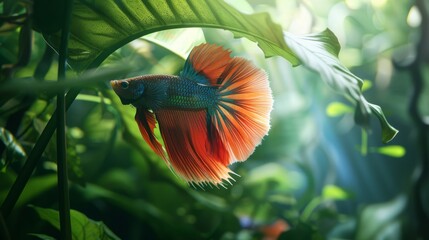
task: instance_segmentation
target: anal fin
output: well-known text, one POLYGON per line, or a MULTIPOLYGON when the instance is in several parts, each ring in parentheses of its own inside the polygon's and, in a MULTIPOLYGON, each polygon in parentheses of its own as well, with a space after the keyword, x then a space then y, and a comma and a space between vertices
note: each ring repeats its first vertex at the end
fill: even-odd
POLYGON ((135 119, 138 124, 139 129, 143 137, 148 145, 152 148, 154 152, 163 158, 168 163, 165 153, 165 152, 161 144, 159 143, 154 134, 154 130, 156 122, 155 118, 154 113, 150 112, 149 110, 141 108, 137 108, 137 113, 136 111, 135 119))
POLYGON ((228 180, 231 172, 227 166, 230 162, 230 155, 222 141, 220 135, 214 128, 208 134, 207 123, 207 110, 189 110, 165 109, 155 111, 156 116, 168 155, 171 165, 176 173, 190 183, 202 184, 207 183, 222 184, 222 180, 228 180))

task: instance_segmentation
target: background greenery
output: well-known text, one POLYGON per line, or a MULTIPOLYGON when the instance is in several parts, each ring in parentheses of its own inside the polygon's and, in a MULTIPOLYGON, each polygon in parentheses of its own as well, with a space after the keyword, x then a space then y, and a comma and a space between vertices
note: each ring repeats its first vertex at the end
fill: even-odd
MULTIPOLYGON (((383 136, 376 118, 372 117, 366 130, 356 125, 354 118, 354 100, 336 93, 345 93, 341 85, 334 90, 321 81, 320 72, 290 66, 298 63, 293 53, 279 41, 276 48, 258 47, 252 40, 252 32, 273 30, 266 38, 273 42, 278 29, 272 25, 262 29, 254 28, 253 23, 266 18, 264 14, 215 22, 205 19, 197 20, 217 26, 208 28, 183 28, 157 32, 169 28, 169 23, 156 23, 143 31, 139 24, 142 20, 111 29, 94 27, 116 20, 103 15, 117 10, 105 3, 103 11, 85 12, 85 6, 92 6, 93 1, 75 1, 74 9, 81 22, 72 21, 69 55, 71 67, 67 72, 67 83, 83 88, 67 112, 67 155, 69 169, 73 239, 273 239, 277 232, 284 231, 282 239, 411 239, 428 236, 420 227, 427 219, 429 194, 426 173, 419 179, 421 167, 428 163, 427 124, 417 122, 416 110, 422 115, 429 115, 427 88, 418 85, 418 79, 428 83, 427 50, 419 44, 425 37, 427 16, 422 2, 383 0, 264 1, 227 1, 242 13, 267 13, 284 30, 297 35, 321 32, 328 27, 337 36, 342 48, 338 59, 355 74, 365 80, 363 90, 366 98, 382 107, 391 124, 401 131, 388 145, 381 142, 383 136), (177 74, 181 69, 188 52, 194 46, 204 41, 216 43, 232 50, 232 54, 249 59, 268 72, 275 102, 270 133, 247 162, 231 165, 240 176, 231 187, 196 189, 179 180, 145 144, 134 121, 135 108, 122 105, 109 88, 106 80, 152 73, 177 74), (423 92, 422 97, 413 101, 415 87, 423 92), (246 31, 236 31, 237 21, 246 31), (99 66, 97 72, 83 70, 99 66), (145 36, 123 45, 141 35, 145 36)), ((0 180, 0 203, 4 200, 31 150, 55 110, 55 93, 58 89, 51 80, 57 79, 58 59, 51 46, 58 52, 60 23, 63 15, 61 1, 35 1, 34 8, 18 1, 1 1, 3 14, 0 38, 0 62, 2 66, 0 108, 1 167, 0 180), (28 9, 35 9, 30 22, 24 19, 28 9), (37 31, 24 31, 27 26, 37 31), (27 94, 17 94, 18 90, 27 94)), ((11 214, 0 221, 12 239, 59 237, 57 185, 56 140, 54 135, 47 146, 36 168, 11 214)), ((223 20, 235 14, 223 12, 231 6, 221 3, 213 7, 223 20)))

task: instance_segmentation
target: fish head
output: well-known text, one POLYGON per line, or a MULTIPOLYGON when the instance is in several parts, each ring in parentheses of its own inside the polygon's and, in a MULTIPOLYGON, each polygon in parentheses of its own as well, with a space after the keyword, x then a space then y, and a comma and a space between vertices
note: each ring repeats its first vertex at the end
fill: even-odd
POLYGON ((121 80, 112 80, 110 83, 112 87, 112 88, 119 97, 122 103, 122 104, 126 105, 131 104, 137 101, 143 96, 144 90, 144 84, 138 81, 130 79, 125 79, 121 80))

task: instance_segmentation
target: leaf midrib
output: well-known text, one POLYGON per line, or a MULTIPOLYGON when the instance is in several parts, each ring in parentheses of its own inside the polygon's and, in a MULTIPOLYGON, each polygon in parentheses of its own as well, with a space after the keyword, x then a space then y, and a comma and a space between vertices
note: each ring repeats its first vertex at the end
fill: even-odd
MULTIPOLYGON (((225 27, 220 25, 204 23, 205 24, 187 23, 183 23, 179 24, 172 24, 164 26, 159 26, 152 28, 148 28, 140 32, 130 35, 130 36, 119 41, 110 47, 100 51, 96 50, 97 48, 91 47, 91 44, 88 44, 87 41, 82 41, 80 38, 79 41, 83 43, 88 47, 95 50, 99 53, 95 59, 91 62, 90 67, 98 63, 100 56, 108 55, 113 52, 118 48, 118 45, 121 46, 132 41, 133 40, 151 33, 166 30, 180 28, 190 28, 194 27, 201 28, 207 28, 220 29, 221 26, 223 30, 228 30, 234 32, 242 33, 242 34, 254 37, 255 39, 259 39, 270 45, 278 47, 282 51, 289 56, 294 58, 295 61, 288 59, 292 64, 294 66, 299 66, 300 62, 299 58, 291 51, 287 51, 277 44, 270 40, 261 37, 255 34, 240 30, 236 28, 230 27, 225 27)), ((278 52, 278 50, 275 51, 278 52)))

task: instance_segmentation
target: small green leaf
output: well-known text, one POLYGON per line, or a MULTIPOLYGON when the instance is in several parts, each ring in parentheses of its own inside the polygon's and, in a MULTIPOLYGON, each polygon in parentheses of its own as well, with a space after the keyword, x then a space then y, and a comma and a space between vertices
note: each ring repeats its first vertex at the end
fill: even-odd
POLYGON ((374 149, 374 151, 380 154, 386 155, 392 157, 399 158, 403 157, 406 153, 406 149, 402 146, 398 145, 392 145, 388 146, 381 147, 374 149))
POLYGON ((17 159, 22 159, 26 157, 26 155, 25 151, 21 145, 13 135, 14 134, 10 133, 6 128, 0 127, 0 140, 6 147, 6 155, 5 162, 2 162, 0 166, 0 170, 8 166, 13 161, 17 159))
MULTIPOLYGON (((83 214, 75 210, 71 210, 70 213, 71 218, 72 236, 72 240, 88 240, 92 239, 109 240, 118 240, 119 238, 102 222, 94 221, 90 219, 83 214)), ((50 223, 54 227, 59 230, 60 228, 59 216, 59 212, 55 210, 46 208, 42 208, 33 206, 36 211, 41 219, 46 221, 50 223)))
POLYGON ((334 89, 344 94, 354 100, 357 104, 355 115, 355 119, 357 123, 365 127, 369 126, 370 113, 375 114, 379 119, 382 129, 382 141, 385 143, 393 139, 398 131, 388 123, 380 107, 370 103, 365 99, 361 92, 363 81, 348 70, 345 66, 341 64, 338 58, 338 54, 340 50, 340 46, 337 37, 328 29, 320 33, 303 36, 295 36, 285 32, 285 40, 287 44, 299 58, 302 64, 310 69, 319 73, 324 81, 334 89))
POLYGON ((354 109, 340 102, 333 102, 329 104, 326 110, 326 114, 330 117, 337 117, 348 113, 352 113, 354 109))
POLYGON ((327 185, 323 188, 322 192, 322 196, 324 199, 337 200, 345 200, 350 198, 350 194, 343 189, 337 186, 333 185, 327 185))
POLYGON ((395 137, 398 132, 399 131, 392 126, 391 126, 385 117, 381 108, 377 105, 366 102, 369 106, 371 108, 371 112, 376 115, 376 116, 379 120, 382 128, 382 139, 383 143, 386 143, 390 141, 395 137))

